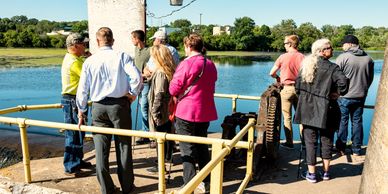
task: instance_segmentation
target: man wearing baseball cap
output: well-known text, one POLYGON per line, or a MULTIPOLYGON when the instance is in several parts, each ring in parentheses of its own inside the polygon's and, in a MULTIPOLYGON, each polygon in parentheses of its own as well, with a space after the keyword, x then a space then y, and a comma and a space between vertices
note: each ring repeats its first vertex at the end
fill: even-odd
POLYGON ((352 132, 351 138, 352 144, 352 151, 354 155, 360 155, 363 136, 363 125, 362 121, 363 109, 368 90, 373 80, 374 72, 374 63, 371 57, 367 55, 367 53, 360 48, 358 38, 353 35, 346 35, 342 41, 344 53, 340 54, 336 59, 336 63, 344 73, 349 80, 349 89, 347 94, 339 98, 338 102, 341 112, 341 120, 339 130, 337 135, 336 148, 342 154, 344 154, 347 140, 349 116, 351 120, 352 132))
MULTIPOLYGON (((78 112, 75 99, 80 77, 80 75, 83 63, 87 54, 85 51, 85 41, 88 41, 78 33, 72 33, 67 37, 66 42, 67 52, 63 60, 61 71, 62 83, 62 96, 61 103, 64 114, 64 123, 77 124, 78 119, 77 116, 78 112)), ((71 176, 79 176, 82 168, 91 168, 92 166, 90 162, 83 161, 83 139, 86 133, 84 132, 69 130, 64 130, 65 137, 64 166, 66 175, 71 176)))

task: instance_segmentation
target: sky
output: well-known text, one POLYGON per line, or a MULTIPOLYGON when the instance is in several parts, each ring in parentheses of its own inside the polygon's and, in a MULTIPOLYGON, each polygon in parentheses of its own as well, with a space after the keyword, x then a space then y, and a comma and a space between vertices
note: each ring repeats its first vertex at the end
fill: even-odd
MULTIPOLYGON (((293 19, 298 26, 303 23, 310 22, 315 26, 319 28, 326 24, 336 25, 337 26, 350 24, 357 28, 364 26, 383 27, 388 27, 388 13, 386 10, 388 6, 388 1, 384 0, 327 0, 323 1, 305 0, 203 0, 195 0, 190 5, 175 13, 170 16, 159 19, 147 16, 147 24, 150 26, 162 26, 168 24, 178 19, 187 19, 193 24, 198 24, 233 25, 236 18, 240 18, 246 16, 254 20, 256 25, 267 25, 271 27, 279 23, 284 19, 293 19)), ((87 0, 3 0, 0 7, 0 18, 11 17, 17 15, 24 15, 30 18, 35 18, 40 20, 45 19, 53 21, 72 21, 87 20, 87 0)), ((169 0, 147 0, 147 11, 158 17, 166 15, 183 7, 170 6, 169 0)), ((184 0, 183 4, 184 6, 194 0, 184 0)), ((130 1, 145 1, 143 0, 127 0, 130 1)))

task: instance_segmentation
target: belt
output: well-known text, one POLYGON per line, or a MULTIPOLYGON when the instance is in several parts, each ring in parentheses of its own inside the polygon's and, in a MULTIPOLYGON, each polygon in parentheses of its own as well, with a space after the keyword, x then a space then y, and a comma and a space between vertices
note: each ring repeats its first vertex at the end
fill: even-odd
POLYGON ((74 98, 76 98, 76 95, 66 94, 62 94, 63 97, 74 98))
POLYGON ((128 100, 128 97, 127 96, 123 96, 123 97, 116 98, 112 97, 105 97, 105 98, 101 100, 96 102, 97 103, 112 103, 123 100, 128 100))
POLYGON ((295 86, 294 82, 293 84, 283 84, 283 86, 295 86))

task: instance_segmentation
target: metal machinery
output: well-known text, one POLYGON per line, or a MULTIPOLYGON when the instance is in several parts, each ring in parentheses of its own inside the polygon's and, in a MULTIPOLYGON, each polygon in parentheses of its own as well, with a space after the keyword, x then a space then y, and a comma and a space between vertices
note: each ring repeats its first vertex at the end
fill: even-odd
MULTIPOLYGON (((224 139, 232 139, 236 134, 236 130, 237 124, 241 128, 245 126, 250 118, 256 118, 256 140, 254 150, 254 162, 253 171, 255 176, 259 176, 260 171, 259 164, 263 157, 272 162, 277 156, 280 140, 281 116, 281 108, 280 91, 282 87, 280 84, 271 84, 268 88, 261 96, 261 100, 258 112, 258 114, 253 112, 245 113, 236 112, 231 115, 226 116, 222 125, 223 130, 222 137, 224 139)), ((245 158, 245 150, 237 151, 233 149, 228 159, 245 158)))

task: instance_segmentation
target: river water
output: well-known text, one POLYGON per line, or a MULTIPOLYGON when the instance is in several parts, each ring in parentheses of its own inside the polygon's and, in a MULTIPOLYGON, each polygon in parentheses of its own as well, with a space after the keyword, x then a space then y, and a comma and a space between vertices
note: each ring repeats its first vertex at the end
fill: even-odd
MULTIPOLYGON (((0 109, 22 105, 30 105, 60 103, 61 80, 59 66, 52 67, 30 68, 10 68, 0 69, 0 109)), ((225 94, 235 94, 256 96, 260 96, 274 80, 268 74, 274 62, 272 61, 261 61, 253 58, 231 57, 219 57, 213 58, 216 64, 218 73, 218 79, 216 85, 216 93, 225 94)), ((63 122, 63 114, 59 108, 54 110, 38 110, 8 114, 7 116, 27 118, 41 120, 63 122)), ((209 131, 216 132, 221 132, 222 128, 220 126, 225 116, 232 113, 232 105, 230 99, 216 99, 218 115, 218 120, 211 123, 209 131)), ((375 60, 375 76, 366 101, 366 105, 374 105, 381 73, 383 60, 375 60)), ((258 112, 259 101, 238 100, 237 107, 237 111, 242 112, 258 112)), ((364 131, 365 133, 363 143, 366 144, 369 137, 369 132, 374 111, 370 109, 365 109, 364 114, 364 131)), ((29 127, 28 131, 32 133, 41 133, 53 135, 60 135, 56 129, 29 127)), ((135 127, 136 103, 132 103, 132 107, 133 129, 135 127)), ((16 126, 11 126, 0 124, 0 129, 14 130, 18 130, 16 126)), ((296 140, 299 139, 298 131, 294 129, 294 136, 296 140)), ((140 120, 138 120, 136 128, 140 128, 140 120)), ((282 131, 281 136, 284 140, 284 132, 282 131)))

